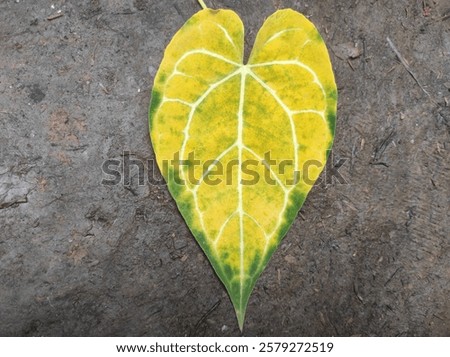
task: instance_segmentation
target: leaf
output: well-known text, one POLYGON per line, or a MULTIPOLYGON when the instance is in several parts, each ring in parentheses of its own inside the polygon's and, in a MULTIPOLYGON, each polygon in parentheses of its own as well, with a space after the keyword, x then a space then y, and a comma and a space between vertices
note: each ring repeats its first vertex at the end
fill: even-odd
POLYGON ((307 195, 324 167, 334 136, 337 92, 329 56, 322 38, 312 23, 299 13, 289 9, 278 11, 268 18, 258 33, 248 64, 243 64, 244 42, 244 27, 237 14, 229 10, 215 10, 205 9, 194 15, 177 33, 168 46, 155 79, 149 116, 151 137, 158 164, 182 215, 230 295, 241 330, 249 297, 258 278, 275 250, 293 222, 307 195))

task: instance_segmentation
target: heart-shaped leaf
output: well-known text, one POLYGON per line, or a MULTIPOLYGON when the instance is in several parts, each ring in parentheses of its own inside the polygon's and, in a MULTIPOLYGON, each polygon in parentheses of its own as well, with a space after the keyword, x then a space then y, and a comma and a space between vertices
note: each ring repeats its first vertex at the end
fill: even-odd
POLYGON ((244 30, 240 17, 232 11, 204 9, 193 16, 177 33, 168 46, 155 79, 149 116, 151 137, 158 164, 182 215, 229 293, 242 330, 248 300, 255 283, 275 250, 293 222, 308 193, 324 167, 334 136, 337 92, 328 52, 321 36, 312 23, 299 13, 289 9, 278 11, 267 19, 257 36, 248 64, 243 64, 244 30))

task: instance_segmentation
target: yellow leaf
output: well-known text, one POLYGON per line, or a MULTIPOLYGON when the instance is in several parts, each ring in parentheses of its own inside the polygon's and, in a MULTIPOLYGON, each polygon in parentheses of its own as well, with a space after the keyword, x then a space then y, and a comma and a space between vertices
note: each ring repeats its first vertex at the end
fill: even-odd
POLYGON ((257 279, 294 220, 308 193, 323 169, 333 141, 335 124, 337 93, 334 77, 328 53, 322 37, 312 23, 299 13, 289 9, 278 11, 268 18, 259 32, 248 63, 243 64, 244 42, 244 27, 237 14, 229 10, 204 9, 193 16, 177 33, 168 46, 155 79, 149 116, 151 137, 158 164, 168 184, 169 189, 191 231, 209 259, 217 274, 227 289, 235 309, 239 324, 242 330, 248 300, 257 279))

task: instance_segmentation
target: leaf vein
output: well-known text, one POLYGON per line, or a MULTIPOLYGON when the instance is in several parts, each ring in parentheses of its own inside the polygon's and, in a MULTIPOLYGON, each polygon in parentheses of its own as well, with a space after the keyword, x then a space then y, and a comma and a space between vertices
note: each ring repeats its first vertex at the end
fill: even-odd
POLYGON ((301 111, 296 111, 292 112, 293 115, 302 114, 310 113, 312 114, 316 114, 320 116, 325 123, 327 123, 325 116, 325 110, 321 111, 315 110, 299 110, 301 111))
POLYGON ((275 180, 278 184, 283 190, 284 192, 288 192, 290 191, 283 183, 278 175, 264 159, 253 150, 247 146, 245 144, 243 148, 247 151, 263 164, 270 172, 273 175, 275 180))
POLYGON ((238 194, 238 204, 239 220, 240 242, 240 306, 242 306, 243 300, 244 276, 245 275, 244 268, 244 263, 245 243, 244 238, 243 215, 244 214, 243 207, 243 198, 242 175, 241 164, 242 166, 243 146, 244 107, 245 95, 245 87, 247 71, 245 71, 246 67, 243 65, 241 72, 241 79, 240 94, 238 114, 238 137, 237 142, 239 155, 238 159, 239 161, 238 180, 237 184, 238 194))
POLYGON ((285 33, 290 32, 301 31, 305 31, 301 28, 290 28, 278 32, 273 35, 266 41, 265 41, 264 45, 265 45, 270 42, 281 36, 285 33))
POLYGON ((273 61, 260 63, 250 65, 250 67, 261 67, 279 65, 292 65, 300 67, 304 69, 309 72, 312 76, 313 78, 313 82, 319 86, 326 101, 327 96, 326 92, 315 71, 309 66, 300 61, 296 60, 275 60, 277 61, 273 61))
POLYGON ((269 239, 270 241, 270 234, 267 234, 264 229, 258 221, 251 215, 246 212, 244 212, 244 215, 248 217, 260 228, 263 233, 266 240, 266 244, 267 246, 269 239))
POLYGON ((285 112, 288 115, 290 123, 292 135, 292 140, 294 148, 294 164, 295 170, 298 170, 298 141, 297 141, 295 125, 292 114, 292 112, 288 106, 281 99, 274 90, 258 77, 254 72, 249 69, 249 73, 265 90, 269 92, 285 112))
POLYGON ((211 51, 204 49, 196 49, 187 52, 182 55, 174 65, 174 69, 172 73, 168 79, 167 82, 174 76, 178 74, 181 74, 186 75, 182 72, 178 71, 178 66, 185 60, 191 56, 197 54, 201 54, 215 58, 227 63, 228 63, 237 67, 241 66, 241 64, 231 60, 226 57, 212 51, 211 51))
POLYGON ((224 230, 230 221, 235 215, 239 213, 238 210, 235 210, 231 215, 230 214, 220 228, 218 233, 216 237, 213 242, 214 244, 215 249, 222 235, 224 230))
POLYGON ((214 159, 212 164, 209 166, 207 170, 202 176, 198 183, 198 184, 194 190, 194 191, 198 191, 201 185, 204 181, 207 175, 211 172, 214 167, 215 166, 219 163, 221 159, 227 155, 230 151, 236 147, 236 143, 234 143, 234 144, 230 146, 221 153, 214 159))
POLYGON ((232 45, 236 50, 237 48, 237 47, 230 35, 227 29, 221 25, 217 23, 216 24, 223 32, 226 38, 232 45))
MULTIPOLYGON (((184 130, 184 138, 182 146, 180 150, 180 157, 182 161, 185 156, 186 147, 189 139, 189 132, 192 121, 195 113, 198 107, 211 93, 213 91, 221 85, 225 83, 229 80, 241 72, 238 69, 221 80, 211 85, 209 88, 193 105, 188 118, 187 124, 184 130)), ((186 186, 188 190, 192 193, 194 200, 195 205, 195 209, 199 217, 201 227, 207 239, 211 240, 208 236, 203 217, 203 213, 200 208, 198 203, 198 199, 197 192, 187 186, 186 186)), ((184 180, 186 179, 185 175, 183 170, 181 170, 181 175, 184 180)))

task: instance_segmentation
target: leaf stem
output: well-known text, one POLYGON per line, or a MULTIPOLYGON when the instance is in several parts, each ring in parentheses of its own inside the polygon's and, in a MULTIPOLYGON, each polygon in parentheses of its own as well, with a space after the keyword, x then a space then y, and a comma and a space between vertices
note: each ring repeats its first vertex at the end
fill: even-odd
POLYGON ((207 9, 208 8, 204 2, 204 0, 198 0, 199 3, 203 9, 207 9))

